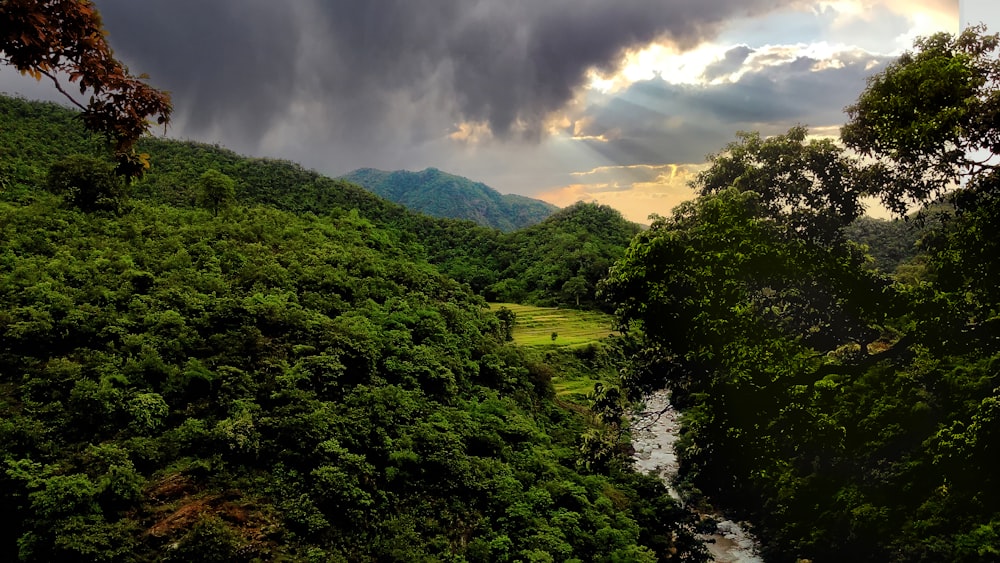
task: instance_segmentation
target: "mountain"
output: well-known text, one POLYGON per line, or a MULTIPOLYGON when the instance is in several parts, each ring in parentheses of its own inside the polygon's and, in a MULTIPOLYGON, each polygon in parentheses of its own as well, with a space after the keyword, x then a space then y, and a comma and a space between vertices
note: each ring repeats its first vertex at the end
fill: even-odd
POLYGON ((487 185, 431 168, 419 172, 403 171, 390 172, 363 167, 340 178, 359 185, 389 200, 403 205, 413 210, 439 217, 471 220, 480 225, 506 231, 511 231, 538 223, 558 210, 556 206, 539 200, 511 194, 503 195, 487 185))

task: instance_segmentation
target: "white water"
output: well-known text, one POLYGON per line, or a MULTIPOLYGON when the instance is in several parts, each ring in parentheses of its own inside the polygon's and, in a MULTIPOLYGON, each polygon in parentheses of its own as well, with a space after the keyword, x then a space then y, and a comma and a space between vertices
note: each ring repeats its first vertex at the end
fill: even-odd
MULTIPOLYGON (((679 468, 673 446, 678 438, 679 429, 678 414, 670 404, 667 391, 659 391, 646 398, 645 409, 633 417, 633 458, 636 469, 642 472, 655 474, 666 484, 671 495, 676 499, 683 502, 677 491, 670 485, 679 468)), ((718 521, 716 533, 699 536, 718 563, 764 563, 757 553, 755 539, 738 524, 719 515, 709 515, 718 521)))

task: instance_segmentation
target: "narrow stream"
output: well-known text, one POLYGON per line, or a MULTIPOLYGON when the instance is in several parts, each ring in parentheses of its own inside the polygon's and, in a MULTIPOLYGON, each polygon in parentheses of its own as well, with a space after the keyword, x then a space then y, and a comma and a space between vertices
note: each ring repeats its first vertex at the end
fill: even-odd
MULTIPOLYGON (((667 391, 659 391, 646 398, 645 409, 634 418, 637 428, 633 430, 634 465, 638 471, 656 474, 666 485, 671 495, 679 501, 684 502, 671 483, 678 470, 678 462, 673 448, 679 433, 679 414, 670 404, 667 391)), ((717 514, 706 514, 718 522, 716 532, 700 536, 715 560, 720 563, 764 563, 757 553, 756 540, 738 524, 717 514)))

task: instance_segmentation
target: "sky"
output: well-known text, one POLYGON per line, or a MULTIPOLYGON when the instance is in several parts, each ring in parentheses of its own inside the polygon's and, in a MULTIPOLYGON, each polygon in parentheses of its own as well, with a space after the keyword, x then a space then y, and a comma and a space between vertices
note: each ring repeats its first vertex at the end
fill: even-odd
MULTIPOLYGON (((693 193, 686 183, 742 129, 774 135, 802 123, 818 135, 835 135, 866 81, 923 34, 959 31, 959 0, 298 0, 289 3, 270 0, 96 0, 116 54, 135 73, 148 73, 151 85, 170 91, 176 108, 167 136, 220 144, 243 154, 291 160, 331 176, 364 167, 417 170, 433 167, 488 184, 503 193, 516 193, 566 206, 580 200, 612 205, 633 221, 646 222, 650 213, 665 214, 693 193)), ((39 99, 59 100, 51 84, 37 83, 6 68, 0 71, 0 90, 39 99)))

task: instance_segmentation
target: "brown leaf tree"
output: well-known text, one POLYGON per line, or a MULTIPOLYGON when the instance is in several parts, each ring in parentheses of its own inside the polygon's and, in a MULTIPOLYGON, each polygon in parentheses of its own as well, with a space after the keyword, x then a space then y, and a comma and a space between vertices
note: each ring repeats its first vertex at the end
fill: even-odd
POLYGON ((146 75, 132 75, 126 66, 116 59, 107 41, 100 14, 90 0, 1 0, 0 5, 0 61, 40 80, 44 77, 51 79, 57 90, 83 111, 83 121, 89 129, 104 134, 112 144, 117 164, 116 173, 129 178, 140 176, 148 166, 147 156, 135 153, 134 142, 152 127, 152 121, 165 126, 169 121, 172 108, 169 94, 145 83, 146 75), (83 103, 64 89, 63 80, 76 84, 82 97, 89 94, 89 100, 83 103))

